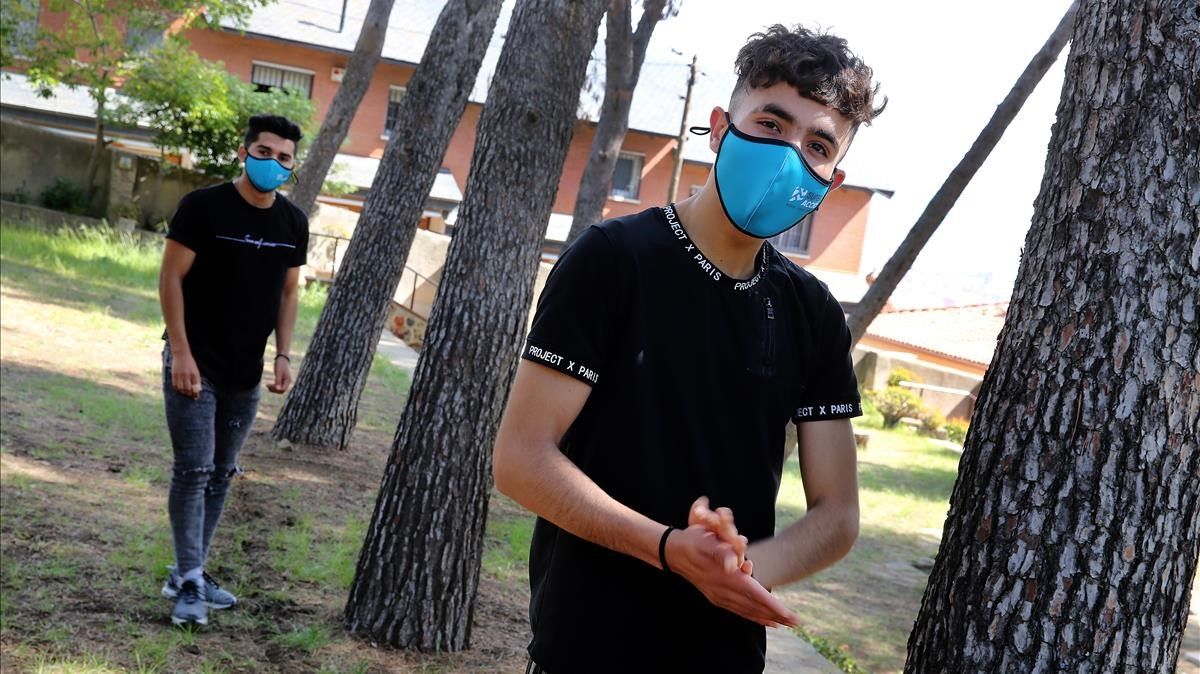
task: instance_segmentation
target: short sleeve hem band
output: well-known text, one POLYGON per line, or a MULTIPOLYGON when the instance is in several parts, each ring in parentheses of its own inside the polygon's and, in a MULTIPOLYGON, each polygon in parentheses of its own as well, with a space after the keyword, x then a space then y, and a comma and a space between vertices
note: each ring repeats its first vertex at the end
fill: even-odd
POLYGON ((593 386, 598 383, 599 373, 591 367, 581 362, 569 358, 546 348, 527 342, 521 358, 543 365, 593 386))
POLYGON ((844 402, 807 405, 797 408, 793 414, 792 418, 794 422, 798 423, 855 418, 863 415, 860 401, 855 400, 844 402))

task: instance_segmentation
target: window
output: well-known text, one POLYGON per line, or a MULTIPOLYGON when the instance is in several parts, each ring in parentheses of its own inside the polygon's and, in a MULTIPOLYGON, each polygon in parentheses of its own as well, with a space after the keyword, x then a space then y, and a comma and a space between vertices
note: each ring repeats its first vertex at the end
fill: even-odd
POLYGON ((41 0, 18 0, 14 3, 4 3, 4 25, 12 30, 4 30, 5 47, 15 56, 26 56, 31 53, 36 45, 41 0))
POLYGON ((125 42, 134 54, 145 54, 162 44, 165 30, 160 26, 132 26, 126 31, 125 42))
POLYGON ((398 122, 399 105, 406 91, 405 87, 391 86, 389 90, 385 124, 382 136, 386 138, 390 137, 392 130, 398 122))
POLYGON ((280 88, 302 94, 311 99, 314 74, 310 71, 256 62, 252 64, 251 81, 259 92, 267 92, 273 89, 280 88))
POLYGON ((621 152, 613 173, 611 193, 611 197, 620 199, 637 200, 639 194, 640 182, 644 156, 639 154, 621 152))
POLYGON ((809 214, 796 226, 789 230, 770 239, 771 244, 778 250, 782 252, 808 256, 813 214, 809 214))

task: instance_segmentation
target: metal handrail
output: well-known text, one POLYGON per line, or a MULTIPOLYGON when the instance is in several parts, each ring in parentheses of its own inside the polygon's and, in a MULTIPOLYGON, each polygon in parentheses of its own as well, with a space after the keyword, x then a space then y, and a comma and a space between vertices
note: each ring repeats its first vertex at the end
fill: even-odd
MULTIPOLYGON (((415 310, 415 302, 417 288, 421 281, 434 288, 435 296, 439 285, 436 281, 422 274, 406 263, 403 269, 413 274, 413 283, 407 306, 403 304, 399 305, 405 307, 409 312, 419 315, 415 310)), ((331 234, 319 233, 310 233, 310 238, 325 238, 334 240, 334 247, 329 270, 329 283, 334 284, 336 279, 339 242, 351 242, 349 238, 331 234)), ((426 319, 427 316, 420 316, 426 319)))

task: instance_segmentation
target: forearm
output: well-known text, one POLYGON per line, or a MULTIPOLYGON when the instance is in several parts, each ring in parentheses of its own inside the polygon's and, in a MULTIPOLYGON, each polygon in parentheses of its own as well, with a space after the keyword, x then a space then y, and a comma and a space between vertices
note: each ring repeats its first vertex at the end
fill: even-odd
POLYGON ((761 540, 749 546, 746 556, 754 562, 754 576, 763 585, 770 588, 798 581, 834 564, 848 553, 857 537, 858 529, 858 508, 854 505, 823 504, 811 508, 806 515, 772 538, 761 540))
POLYGON ((168 335, 168 339, 172 353, 176 356, 190 353, 190 344, 187 337, 184 316, 184 301, 183 297, 181 279, 171 274, 160 274, 159 286, 160 304, 168 335))
POLYGON ((285 291, 282 297, 275 333, 276 339, 276 350, 278 354, 290 355, 290 349, 296 317, 298 310, 298 291, 294 288, 289 291, 285 291))
POLYGON ((535 450, 525 449, 503 453, 509 457, 496 464, 497 488, 528 509, 568 532, 590 542, 633 557, 659 569, 658 544, 666 526, 625 506, 608 495, 553 445, 535 450))

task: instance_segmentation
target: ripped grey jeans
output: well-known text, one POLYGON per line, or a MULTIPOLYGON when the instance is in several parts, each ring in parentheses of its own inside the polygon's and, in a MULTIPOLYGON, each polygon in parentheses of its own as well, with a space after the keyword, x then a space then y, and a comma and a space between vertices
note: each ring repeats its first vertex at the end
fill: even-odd
POLYGON ((197 400, 175 391, 171 383, 171 356, 168 344, 163 352, 163 388, 166 418, 174 454, 173 469, 168 498, 168 512, 173 534, 177 573, 182 574, 205 565, 211 541, 223 509, 231 479, 240 472, 237 457, 255 419, 260 393, 259 386, 243 391, 228 391, 215 388, 208 379, 202 377, 202 392, 197 400))

